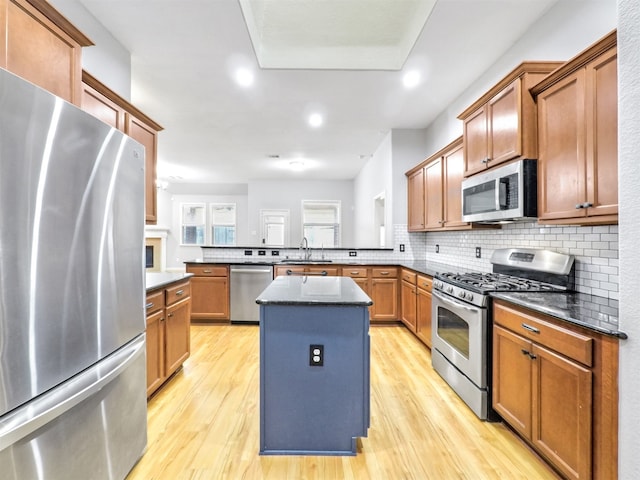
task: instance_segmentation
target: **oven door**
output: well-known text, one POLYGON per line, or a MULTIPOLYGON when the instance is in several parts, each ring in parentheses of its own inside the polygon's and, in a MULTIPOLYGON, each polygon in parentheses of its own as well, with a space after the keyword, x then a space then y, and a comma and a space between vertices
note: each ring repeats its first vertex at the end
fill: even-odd
POLYGON ((439 291, 433 290, 432 295, 432 346, 436 349, 453 365, 479 388, 484 389, 487 385, 487 309, 464 303, 439 291))

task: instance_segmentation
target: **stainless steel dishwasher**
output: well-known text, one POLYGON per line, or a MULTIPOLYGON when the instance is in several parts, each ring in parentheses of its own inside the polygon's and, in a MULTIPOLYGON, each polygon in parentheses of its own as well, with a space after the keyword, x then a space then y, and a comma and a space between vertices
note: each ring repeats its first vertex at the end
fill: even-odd
POLYGON ((256 299, 259 295, 273 280, 273 267, 270 265, 232 265, 230 271, 230 319, 232 323, 259 323, 259 305, 256 304, 256 299))

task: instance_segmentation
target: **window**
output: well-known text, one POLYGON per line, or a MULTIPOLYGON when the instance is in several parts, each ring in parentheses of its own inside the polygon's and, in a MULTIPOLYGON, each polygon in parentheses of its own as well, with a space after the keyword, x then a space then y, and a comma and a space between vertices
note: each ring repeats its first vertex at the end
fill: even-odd
POLYGON ((211 234, 212 244, 216 246, 227 245, 235 245, 236 241, 236 203, 225 204, 219 203, 210 204, 211 220, 211 234))
POLYGON ((205 225, 206 217, 206 209, 205 204, 181 204, 181 243, 184 245, 205 245, 205 233, 206 229, 205 225))
POLYGON ((310 247, 318 248, 323 247, 329 248, 340 246, 340 201, 302 201, 302 208, 303 236, 307 238, 310 247))

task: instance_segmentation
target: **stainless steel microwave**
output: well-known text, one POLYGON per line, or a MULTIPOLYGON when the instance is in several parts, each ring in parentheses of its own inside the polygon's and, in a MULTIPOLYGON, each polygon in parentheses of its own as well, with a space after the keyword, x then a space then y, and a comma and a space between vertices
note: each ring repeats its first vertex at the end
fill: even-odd
POLYGON ((462 181, 462 220, 468 222, 479 222, 492 223, 496 222, 537 219, 537 161, 526 159, 488 170, 484 173, 474 175, 462 181))

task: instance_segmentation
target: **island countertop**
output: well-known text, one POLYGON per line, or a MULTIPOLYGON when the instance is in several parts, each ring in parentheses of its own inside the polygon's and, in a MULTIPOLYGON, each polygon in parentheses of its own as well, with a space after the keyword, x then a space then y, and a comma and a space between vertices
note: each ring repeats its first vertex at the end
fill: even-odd
POLYGON ((323 276, 279 276, 256 299, 257 304, 274 305, 348 305, 367 306, 372 305, 372 301, 355 282, 351 277, 323 276))

